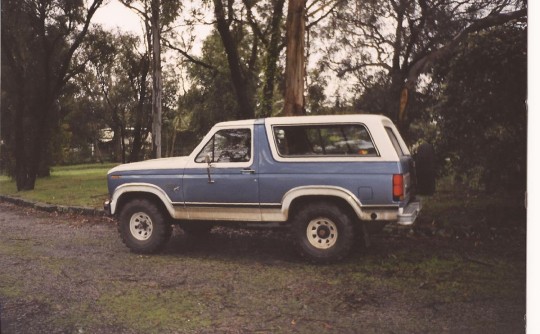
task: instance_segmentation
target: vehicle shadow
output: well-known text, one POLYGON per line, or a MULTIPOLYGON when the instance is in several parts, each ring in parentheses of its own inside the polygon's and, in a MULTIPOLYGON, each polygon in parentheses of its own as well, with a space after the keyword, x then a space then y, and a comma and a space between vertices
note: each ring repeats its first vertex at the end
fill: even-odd
POLYGON ((184 232, 181 228, 175 226, 173 230, 173 234, 167 246, 162 252, 163 254, 180 255, 184 257, 199 258, 207 258, 244 260, 268 263, 285 261, 288 262, 301 262, 302 260, 295 250, 294 241, 287 229, 274 230, 264 229, 250 229, 222 227, 214 227, 209 234, 201 236, 192 235, 184 232))
MULTIPOLYGON (((162 254, 173 255, 179 255, 183 257, 206 259, 210 258, 239 261, 251 261, 269 264, 276 263, 310 263, 299 255, 296 248, 294 237, 287 228, 273 229, 259 229, 217 226, 209 234, 202 236, 197 236, 186 233, 179 227, 175 226, 170 240, 162 254)), ((387 249, 384 237, 376 236, 370 246, 366 248, 362 240, 357 240, 349 256, 338 263, 359 262, 367 255, 387 249)))

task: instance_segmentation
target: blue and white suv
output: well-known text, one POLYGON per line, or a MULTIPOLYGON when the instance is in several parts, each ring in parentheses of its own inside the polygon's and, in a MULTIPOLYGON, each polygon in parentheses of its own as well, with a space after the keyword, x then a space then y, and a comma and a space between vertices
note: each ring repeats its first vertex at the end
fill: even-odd
POLYGON ((108 186, 110 197, 105 206, 109 213, 118 217, 120 237, 133 252, 152 253, 162 248, 171 236, 171 225, 177 224, 188 233, 208 233, 213 225, 232 221, 246 223, 266 223, 273 227, 276 223, 290 226, 296 238, 300 253, 315 262, 332 262, 342 258, 348 254, 358 233, 365 233, 370 224, 394 222, 404 225, 413 224, 422 206, 415 196, 416 175, 412 156, 393 123, 387 117, 375 115, 342 115, 338 116, 315 116, 285 117, 227 122, 216 124, 189 156, 159 159, 121 165, 110 170, 108 174, 108 186))

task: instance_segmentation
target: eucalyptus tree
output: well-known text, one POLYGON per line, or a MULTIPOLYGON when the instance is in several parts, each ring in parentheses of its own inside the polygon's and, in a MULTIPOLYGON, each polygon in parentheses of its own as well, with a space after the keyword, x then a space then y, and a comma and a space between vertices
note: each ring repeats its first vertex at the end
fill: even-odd
POLYGON ((234 0, 228 0, 225 6, 222 0, 213 0, 216 23, 216 28, 219 33, 225 51, 230 73, 231 81, 234 87, 239 108, 238 118, 253 118, 255 114, 254 103, 254 80, 253 75, 255 63, 257 57, 258 41, 258 37, 252 34, 252 49, 253 51, 246 64, 243 63, 238 50, 239 42, 243 39, 243 35, 245 31, 244 27, 245 23, 241 21, 235 21, 234 0))
POLYGON ((252 1, 244 0, 240 3, 230 0, 213 0, 216 25, 222 39, 226 52, 232 79, 240 106, 241 117, 249 118, 254 116, 253 95, 257 87, 260 92, 260 101, 255 108, 263 117, 274 114, 295 115, 305 113, 305 87, 308 50, 306 40, 306 32, 317 25, 338 7, 339 0, 289 0, 286 18, 284 14, 285 0, 266 0, 252 1), (247 31, 251 37, 251 57, 242 60, 238 55, 239 41, 244 38, 247 31), (283 75, 285 84, 276 93, 276 82, 283 75), (282 99, 283 110, 276 110, 276 101, 282 99), (285 62, 280 61, 281 52, 285 49, 285 62), (248 23, 250 30, 243 28, 248 23))
MULTIPOLYGON (((200 60, 208 64, 212 64, 211 68, 202 67, 194 63, 187 65, 187 73, 192 84, 185 94, 181 97, 179 102, 181 110, 190 110, 192 114, 191 121, 191 128, 198 135, 202 135, 208 131, 215 123, 230 120, 239 119, 240 109, 241 108, 231 76, 225 48, 224 47, 219 32, 214 30, 205 39, 202 46, 200 60)), ((244 58, 250 55, 251 45, 248 40, 244 40, 241 47, 238 50, 240 57, 244 58)))
POLYGON ((280 53, 284 46, 284 29, 282 25, 283 11, 285 0, 260 0, 256 1, 240 0, 215 0, 202 3, 208 5, 194 10, 189 20, 184 18, 186 25, 205 24, 215 29, 222 45, 227 67, 222 68, 213 63, 205 63, 201 57, 190 54, 187 47, 172 40, 165 41, 165 47, 178 51, 188 62, 197 66, 203 71, 225 71, 230 78, 237 104, 237 112, 235 118, 250 118, 272 114, 275 94, 276 81, 280 70, 278 66, 280 53), (208 11, 213 13, 213 20, 208 20, 208 11), (259 99, 257 91, 261 92, 259 99))
POLYGON ((94 57, 89 64, 87 73, 77 77, 83 96, 92 100, 97 109, 105 110, 104 118, 114 132, 115 160, 123 162, 131 162, 143 159, 145 142, 150 131, 151 121, 151 91, 149 78, 150 66, 150 55, 148 49, 140 47, 140 38, 135 35, 117 32, 113 33, 101 30, 93 33, 93 38, 86 52, 100 55, 99 57, 94 57))
POLYGON ((289 0, 286 27, 287 35, 286 40, 287 40, 286 63, 285 74, 284 115, 299 115, 304 113, 304 87, 305 65, 305 36, 306 0, 289 0))
MULTIPOLYGON (((295 91, 295 95, 300 96, 301 105, 298 111, 304 113, 304 82, 308 80, 305 72, 308 52, 305 47, 298 48, 294 57, 288 57, 289 61, 296 61, 298 71, 294 72, 296 85, 289 85, 286 89, 281 81, 293 70, 286 70, 285 50, 289 42, 297 45, 304 44, 309 45, 305 40, 309 30, 315 31, 322 20, 328 17, 331 12, 337 9, 339 1, 331 0, 322 0, 302 1, 301 6, 306 17, 302 16, 306 31, 295 32, 285 24, 285 0, 214 0, 203 2, 201 8, 191 8, 189 18, 183 17, 183 25, 192 27, 197 24, 212 25, 217 31, 224 49, 227 63, 227 70, 238 104, 236 118, 251 118, 259 116, 267 116, 288 113, 282 109, 286 91, 295 91), (207 11, 212 11, 214 20, 209 20, 207 11), (250 49, 249 54, 245 54, 246 47, 250 49), (290 35, 296 38, 286 38, 290 35)), ((173 39, 164 39, 166 48, 178 51, 187 62, 197 65, 203 71, 217 71, 215 64, 204 62, 202 58, 189 52, 193 38, 180 37, 180 42, 173 39)))
POLYGON ((386 96, 380 110, 373 111, 386 113, 396 119, 402 128, 407 128, 408 122, 417 115, 407 115, 407 109, 414 97, 420 75, 428 73, 433 64, 447 61, 469 34, 510 22, 525 22, 527 18, 527 3, 521 0, 466 0, 462 1, 448 0, 353 0, 341 3, 340 10, 333 12, 327 28, 324 32, 323 50, 327 53, 323 64, 333 70, 341 77, 354 78, 359 86, 355 89, 360 92, 371 89, 375 83, 382 87, 386 96))
POLYGON ((282 20, 283 22, 283 11, 285 0, 273 0, 271 3, 271 14, 266 15, 268 22, 265 30, 257 29, 253 30, 259 32, 266 51, 262 62, 263 70, 263 77, 261 105, 261 115, 266 116, 271 116, 274 111, 276 78, 278 78, 278 66, 280 54, 284 46, 282 20))
MULTIPOLYGON (((288 7, 286 25, 286 61, 284 77, 285 77, 284 108, 283 114, 288 115, 301 115, 306 113, 306 100, 305 96, 306 86, 308 91, 308 95, 316 96, 320 97, 319 83, 315 83, 311 86, 307 86, 308 76, 307 71, 311 46, 310 39, 311 34, 317 35, 326 28, 320 25, 326 18, 339 9, 343 0, 289 0, 288 7), (318 91, 317 95, 309 94, 318 91)), ((320 72, 317 68, 314 72, 320 72)))
POLYGON ((153 156, 157 158, 161 157, 162 145, 162 93, 163 89, 162 68, 162 34, 175 20, 178 16, 181 9, 181 1, 151 0, 119 0, 126 6, 138 14, 143 21, 145 29, 145 34, 147 38, 147 46, 152 52, 152 134, 153 156))
POLYGON ((35 181, 38 174, 48 174, 50 161, 48 153, 51 136, 58 125, 61 117, 58 106, 58 99, 68 82, 76 75, 84 70, 88 58, 76 57, 85 41, 89 30, 92 17, 102 4, 102 0, 84 1, 32 0, 6 0, 1 2, 2 18, 2 30, 1 34, 2 46, 2 123, 4 129, 3 135, 10 157, 15 161, 11 172, 15 177, 18 190, 29 190, 35 188, 35 181))

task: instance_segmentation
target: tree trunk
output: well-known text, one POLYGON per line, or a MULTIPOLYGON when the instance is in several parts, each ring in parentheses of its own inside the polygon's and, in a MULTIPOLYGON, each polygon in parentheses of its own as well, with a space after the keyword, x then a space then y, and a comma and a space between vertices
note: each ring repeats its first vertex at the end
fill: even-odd
POLYGON ((140 84, 138 94, 137 93, 138 103, 135 112, 135 123, 133 137, 133 142, 132 147, 129 158, 129 162, 139 161, 143 145, 146 138, 144 135, 143 127, 143 123, 148 124, 145 120, 146 118, 144 106, 146 98, 147 91, 146 87, 147 77, 149 69, 149 62, 146 56, 141 59, 142 68, 140 78, 140 84))
POLYGON ((99 141, 97 137, 96 136, 93 140, 94 147, 94 151, 95 157, 99 163, 103 164, 104 163, 101 151, 99 147, 99 141))
POLYGON ((175 146, 176 145, 177 131, 174 127, 173 129, 172 138, 171 137, 170 145, 170 149, 168 153, 169 158, 170 157, 174 156, 175 146))
POLYGON ((399 67, 393 67, 391 73, 389 73, 391 78, 391 82, 389 90, 390 106, 391 110, 388 110, 388 116, 392 118, 399 130, 402 135, 406 127, 405 122, 407 118, 406 114, 408 107, 410 94, 411 92, 407 90, 407 98, 404 102, 405 104, 402 108, 401 101, 401 97, 403 89, 407 89, 404 86, 404 82, 405 76, 402 71, 399 67))
POLYGON ((154 158, 161 158, 161 139, 162 117, 162 107, 161 103, 162 99, 162 84, 161 61, 160 11, 160 0, 152 0, 151 6, 152 14, 151 20, 152 38, 152 45, 153 63, 152 74, 153 80, 152 103, 152 131, 153 153, 154 158))
POLYGON ((240 57, 238 53, 237 46, 232 35, 227 22, 223 5, 222 0, 214 0, 214 9, 217 25, 217 29, 219 33, 226 53, 231 76, 231 80, 234 87, 239 108, 237 118, 242 119, 251 119, 255 116, 252 98, 253 94, 252 86, 249 78, 244 73, 240 64, 240 57))
POLYGON ((286 69, 285 70, 285 96, 284 115, 288 116, 305 114, 304 103, 305 105, 304 92, 305 60, 305 56, 304 52, 305 48, 305 0, 289 0, 288 11, 286 26, 287 34, 286 69))
POLYGON ((263 116, 271 116, 273 111, 273 100, 275 83, 275 79, 277 71, 277 62, 279 57, 280 49, 279 45, 281 36, 280 31, 280 27, 282 20, 282 15, 285 0, 275 0, 274 9, 271 24, 271 36, 267 52, 264 61, 265 65, 264 70, 264 76, 262 110, 263 116))
POLYGON ((17 189, 19 191, 30 190, 34 189, 36 177, 35 173, 33 174, 30 168, 30 159, 28 159, 28 142, 32 142, 28 135, 25 136, 26 131, 25 127, 25 123, 27 108, 25 101, 23 89, 25 85, 21 85, 17 88, 20 90, 17 103, 14 120, 15 129, 14 142, 17 148, 14 153, 15 157, 15 177, 17 189))

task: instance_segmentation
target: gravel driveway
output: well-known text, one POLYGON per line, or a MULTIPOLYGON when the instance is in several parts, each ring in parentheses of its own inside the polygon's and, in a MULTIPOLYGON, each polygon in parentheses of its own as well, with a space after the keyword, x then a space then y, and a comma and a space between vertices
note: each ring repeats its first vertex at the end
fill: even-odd
POLYGON ((1 333, 351 333, 517 333, 524 332, 525 298, 525 236, 521 234, 483 240, 386 234, 372 238, 372 247, 366 250, 360 248, 345 262, 327 266, 317 266, 304 263, 296 255, 288 234, 281 231, 240 230, 217 228, 205 239, 192 239, 176 229, 171 242, 161 255, 141 256, 130 253, 119 240, 114 222, 108 219, 44 213, 0 203, 0 305, 1 333))

